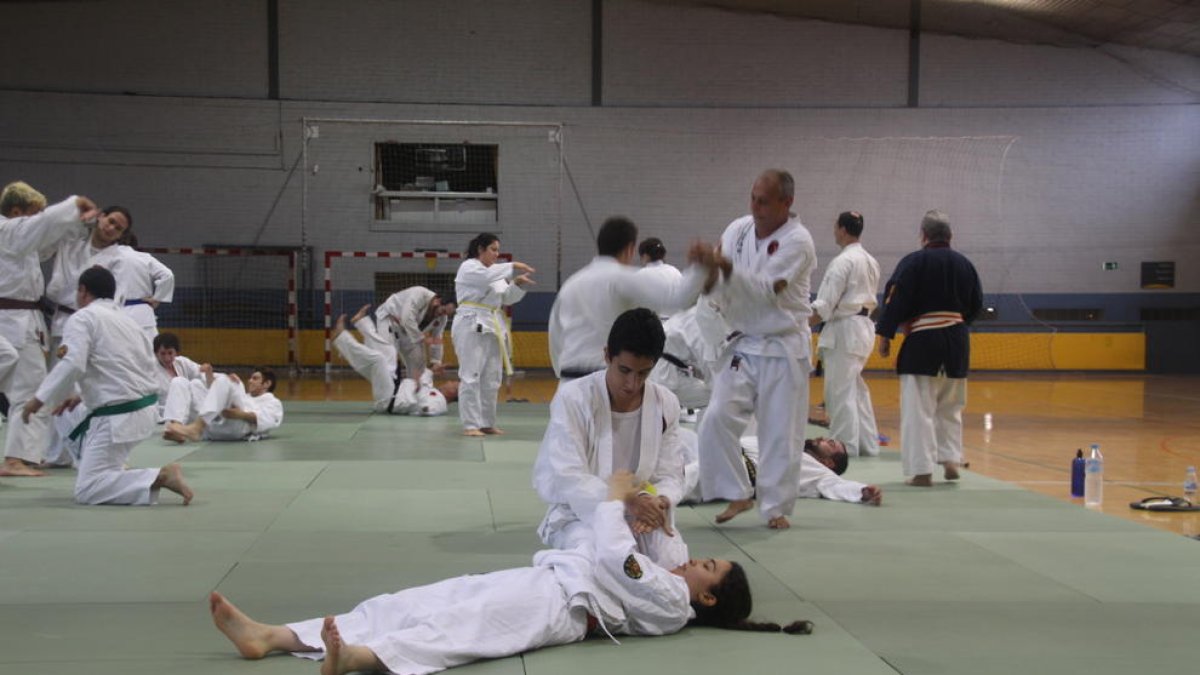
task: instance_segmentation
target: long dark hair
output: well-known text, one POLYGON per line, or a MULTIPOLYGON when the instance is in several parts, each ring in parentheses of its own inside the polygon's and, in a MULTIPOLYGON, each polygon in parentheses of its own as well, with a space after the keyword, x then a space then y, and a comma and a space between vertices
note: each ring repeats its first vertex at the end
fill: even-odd
POLYGON ((707 606, 697 603, 691 604, 697 615, 688 625, 706 626, 736 630, 767 632, 785 632, 791 634, 811 634, 813 627, 812 621, 803 620, 796 621, 784 627, 772 622, 754 622, 747 620, 752 610, 752 599, 748 581, 743 567, 736 562, 732 562, 730 570, 721 581, 710 590, 717 600, 713 605, 707 606))
POLYGON ((494 242, 500 241, 497 235, 490 233, 481 233, 472 239, 469 243, 466 252, 467 258, 478 258, 481 251, 489 246, 494 242))

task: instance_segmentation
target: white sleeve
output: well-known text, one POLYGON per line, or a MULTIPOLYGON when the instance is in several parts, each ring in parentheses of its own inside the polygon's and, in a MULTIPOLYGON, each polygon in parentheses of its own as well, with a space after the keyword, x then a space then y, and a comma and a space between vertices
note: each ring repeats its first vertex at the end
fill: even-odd
POLYGON ((175 284, 175 277, 171 269, 149 254, 144 254, 148 267, 153 289, 152 298, 162 303, 172 303, 175 284))
POLYGON ((843 478, 805 452, 802 457, 799 485, 799 498, 825 498, 830 500, 857 503, 862 501, 862 489, 867 485, 843 478))
POLYGON ((77 312, 69 318, 64 327, 62 342, 65 353, 39 386, 35 395, 38 400, 44 403, 57 403, 68 395, 85 374, 91 345, 94 326, 90 314, 77 312))
POLYGON ((661 402, 666 420, 666 428, 663 432, 656 466, 650 480, 659 495, 667 498, 672 505, 677 505, 684 497, 684 459, 679 432, 678 417, 679 404, 676 398, 672 396, 664 396, 661 402))
POLYGON ((270 399, 256 401, 254 410, 256 418, 254 433, 266 433, 280 426, 283 418, 283 410, 281 402, 271 393, 261 394, 257 399, 263 399, 269 395, 270 399))
POLYGON ((625 611, 631 633, 645 635, 662 635, 679 631, 692 616, 686 583, 677 575, 651 561, 649 557, 637 552, 636 542, 625 520, 623 504, 617 501, 604 501, 596 506, 592 519, 595 552, 594 571, 597 583, 608 592, 618 597, 625 611))
POLYGON ((61 240, 69 236, 81 236, 86 232, 86 228, 80 220, 80 214, 75 202, 76 197, 72 196, 63 201, 48 207, 38 214, 10 219, 0 229, 0 246, 12 255, 20 256, 39 253, 56 246, 61 240))
POLYGON ((548 504, 568 504, 577 517, 585 522, 589 521, 597 506, 607 498, 608 488, 606 481, 590 471, 587 456, 589 444, 587 419, 588 414, 584 409, 586 402, 573 391, 560 389, 551 402, 550 421, 539 449, 533 472, 534 487, 541 499, 548 504))
POLYGON ((672 313, 684 310, 693 305, 699 297, 707 277, 707 271, 699 265, 689 265, 679 280, 658 274, 623 273, 614 277, 614 292, 629 300, 639 307, 644 307, 660 313, 672 313))
POLYGON ((851 267, 844 255, 833 259, 826 271, 817 294, 817 298, 812 305, 813 312, 823 320, 829 320, 833 315, 840 301, 846 290, 847 275, 851 267))

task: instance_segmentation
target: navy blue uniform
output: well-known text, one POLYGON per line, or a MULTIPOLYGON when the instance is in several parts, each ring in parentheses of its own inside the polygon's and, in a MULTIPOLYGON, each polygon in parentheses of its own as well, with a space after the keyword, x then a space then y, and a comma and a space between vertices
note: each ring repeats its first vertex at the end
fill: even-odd
POLYGON ((936 376, 941 373, 950 378, 967 378, 970 357, 968 324, 974 320, 982 309, 982 289, 976 269, 966 257, 950 248, 949 243, 933 242, 920 250, 909 254, 900 261, 885 288, 885 298, 882 314, 876 325, 877 335, 892 339, 900 326, 931 312, 955 312, 962 315, 964 322, 948 327, 915 331, 905 338, 897 359, 897 374, 936 376))

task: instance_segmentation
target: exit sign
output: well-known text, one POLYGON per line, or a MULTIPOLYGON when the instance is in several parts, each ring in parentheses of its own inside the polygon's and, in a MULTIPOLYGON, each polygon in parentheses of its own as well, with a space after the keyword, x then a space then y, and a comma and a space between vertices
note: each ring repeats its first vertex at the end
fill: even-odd
POLYGON ((1112 271, 1117 270, 1119 266, 1117 261, 1107 261, 1102 263, 1102 269, 1105 271, 1112 271))

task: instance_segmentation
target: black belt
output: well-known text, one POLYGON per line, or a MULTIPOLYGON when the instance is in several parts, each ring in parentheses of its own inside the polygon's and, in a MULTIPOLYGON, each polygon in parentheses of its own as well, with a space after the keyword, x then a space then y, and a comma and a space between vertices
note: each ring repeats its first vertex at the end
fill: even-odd
POLYGON ((869 316, 870 312, 869 308, 864 307, 859 310, 859 311, 857 315, 860 316, 869 316))
POLYGON ((603 369, 595 369, 591 370, 581 369, 562 369, 559 374, 560 379, 565 378, 578 379, 592 374, 603 369))
POLYGON ((38 301, 19 300, 7 298, 0 298, 0 310, 40 310, 41 306, 38 301))
POLYGON ((403 378, 397 377, 394 380, 394 387, 391 399, 390 398, 386 411, 388 415, 393 414, 393 410, 395 405, 395 398, 401 385, 403 378))
POLYGON ((663 352, 660 358, 662 358, 678 368, 685 370, 689 370, 690 366, 681 359, 667 352, 663 352))

